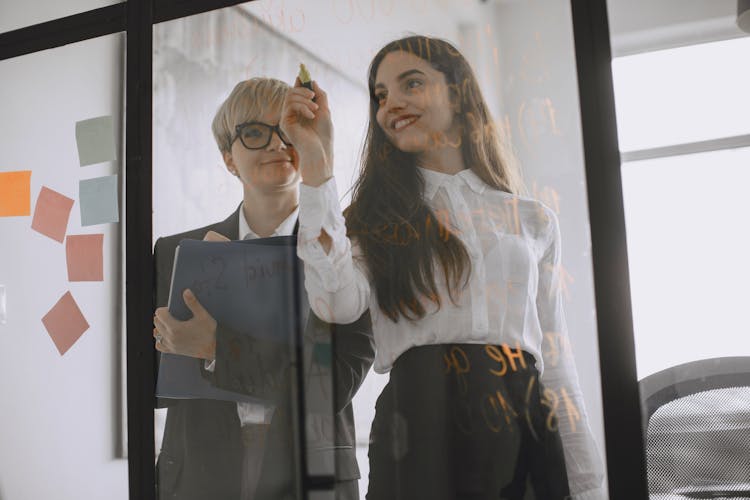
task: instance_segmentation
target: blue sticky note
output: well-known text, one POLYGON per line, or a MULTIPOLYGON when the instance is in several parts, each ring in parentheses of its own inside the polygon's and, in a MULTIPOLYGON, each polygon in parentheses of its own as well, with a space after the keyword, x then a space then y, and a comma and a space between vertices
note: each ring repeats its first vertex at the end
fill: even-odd
POLYGON ((80 166, 90 165, 103 162, 112 161, 116 159, 116 153, 114 127, 114 121, 112 116, 103 116, 77 122, 75 128, 76 139, 78 150, 80 166))
POLYGON ((79 183, 79 195, 81 218, 81 226, 87 226, 104 223, 119 222, 118 199, 118 175, 112 175, 96 178, 81 180, 79 183))

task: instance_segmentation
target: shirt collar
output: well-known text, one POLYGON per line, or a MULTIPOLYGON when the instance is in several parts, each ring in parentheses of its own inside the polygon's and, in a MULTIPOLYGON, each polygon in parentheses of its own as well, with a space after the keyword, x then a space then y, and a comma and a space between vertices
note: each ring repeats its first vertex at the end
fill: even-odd
POLYGON ((456 174, 448 174, 439 172, 421 167, 417 167, 422 174, 425 182, 425 191, 424 195, 427 200, 432 199, 440 187, 446 184, 452 184, 456 185, 465 184, 477 194, 482 194, 486 188, 484 181, 476 175, 472 169, 468 168, 461 171, 456 174))
MULTIPOLYGON (((292 234, 294 230, 294 226, 299 213, 299 206, 297 206, 288 217, 281 222, 272 235, 273 236, 287 236, 292 234)), ((244 213, 244 201, 240 207, 239 228, 238 236, 239 234, 242 239, 257 239, 259 237, 249 226, 244 213)))

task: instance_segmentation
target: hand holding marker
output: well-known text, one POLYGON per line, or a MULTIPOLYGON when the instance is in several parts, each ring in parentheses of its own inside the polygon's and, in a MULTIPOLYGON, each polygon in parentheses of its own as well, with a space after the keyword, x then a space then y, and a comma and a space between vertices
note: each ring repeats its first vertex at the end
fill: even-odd
POLYGON ((300 171, 303 183, 315 187, 319 186, 333 175, 333 127, 326 93, 312 79, 305 65, 301 63, 294 87, 287 94, 281 117, 282 128, 290 139, 300 156, 300 171))

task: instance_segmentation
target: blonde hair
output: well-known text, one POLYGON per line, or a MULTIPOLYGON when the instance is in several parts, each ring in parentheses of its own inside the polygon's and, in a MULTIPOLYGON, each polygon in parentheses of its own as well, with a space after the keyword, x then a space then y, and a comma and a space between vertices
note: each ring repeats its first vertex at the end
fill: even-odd
POLYGON ((284 98, 289 87, 285 82, 276 79, 259 77, 239 82, 218 109, 212 123, 212 131, 218 147, 221 152, 230 152, 236 125, 249 121, 257 120, 270 109, 281 109, 284 98))

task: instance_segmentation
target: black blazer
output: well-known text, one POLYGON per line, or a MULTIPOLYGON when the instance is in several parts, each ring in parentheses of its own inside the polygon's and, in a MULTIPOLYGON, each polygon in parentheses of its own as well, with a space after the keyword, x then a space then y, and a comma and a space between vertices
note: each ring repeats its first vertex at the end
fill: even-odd
MULTIPOLYGON (((168 406, 164 436, 157 466, 158 499, 239 499, 242 473, 243 447, 236 403, 211 400, 165 400, 157 400, 157 406, 168 406)), ((213 372, 205 372, 203 360, 196 360, 206 378, 220 388, 277 400, 277 407, 267 434, 263 468, 255 499, 293 498, 298 478, 293 457, 294 430, 292 418, 288 345, 247 337, 217 325, 216 364, 213 372)), ((374 343, 368 310, 354 323, 347 325, 331 325, 319 320, 311 311, 304 335, 331 331, 336 375, 334 391, 336 480, 341 483, 351 481, 351 485, 336 490, 350 492, 338 498, 358 498, 356 480, 360 477, 356 459, 354 423, 351 400, 364 379, 374 359, 374 343)), ((232 239, 238 239, 239 208, 223 222, 156 240, 154 251, 155 277, 154 307, 167 306, 175 249, 181 239, 202 239, 210 229, 232 239)), ((309 460, 315 461, 315 452, 311 452, 309 460)))

